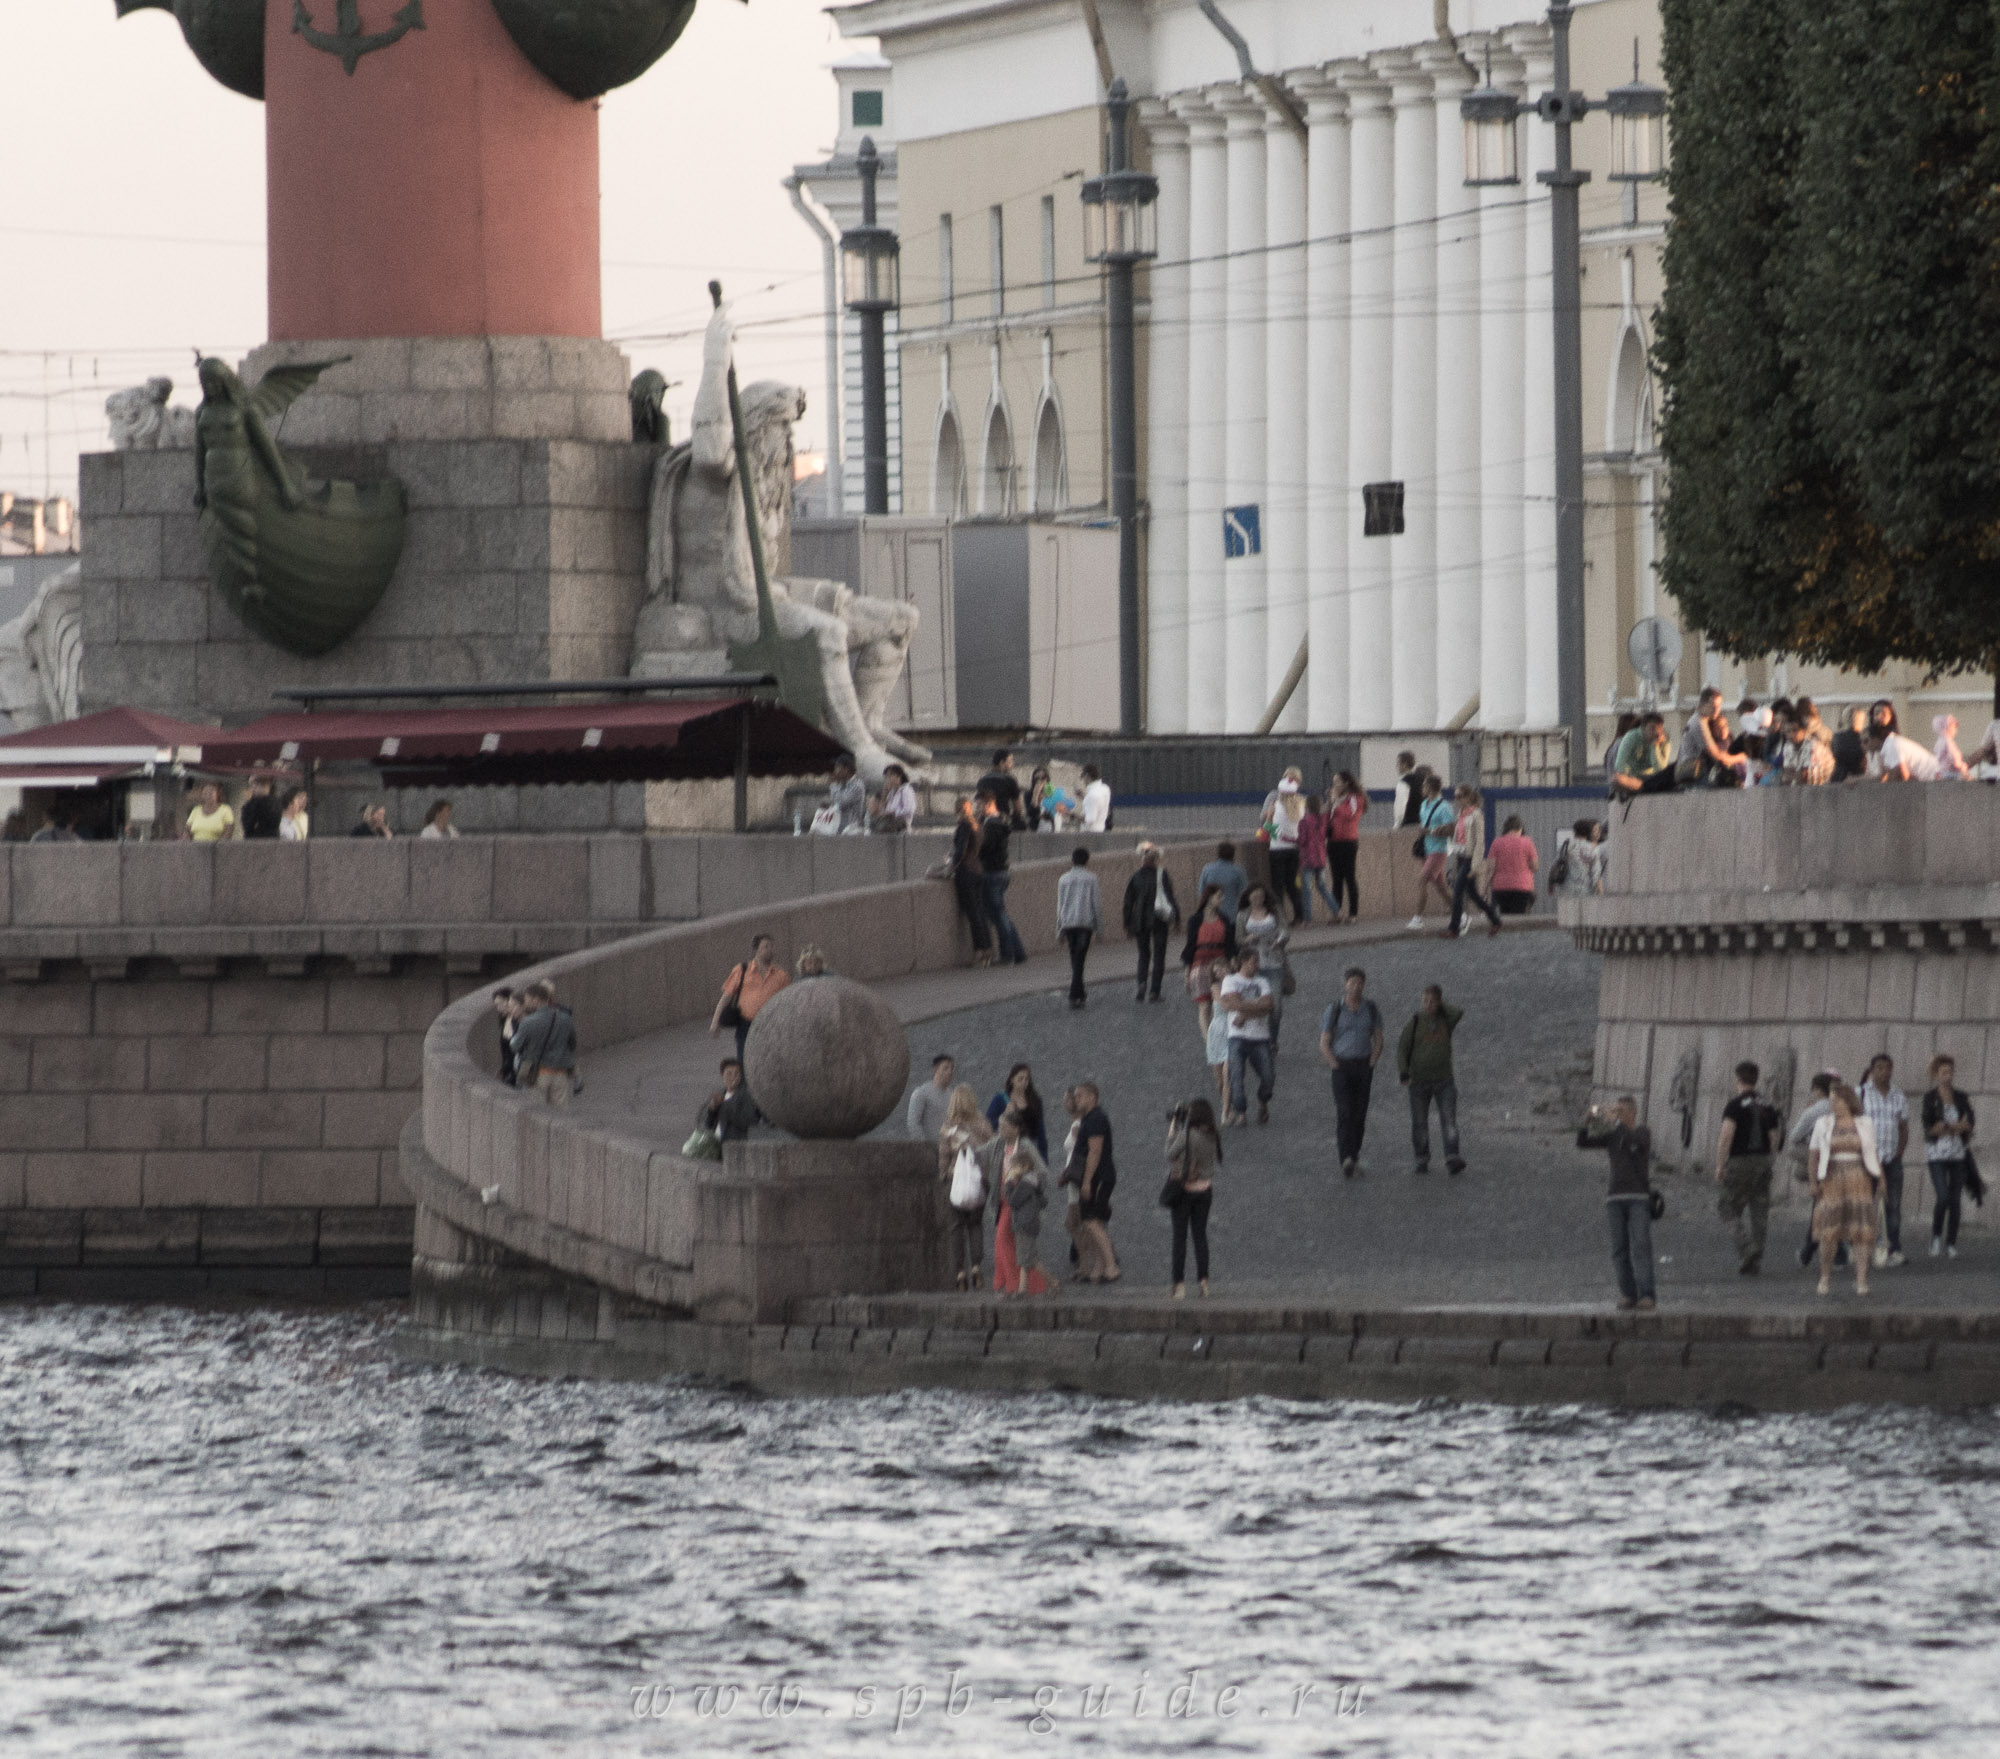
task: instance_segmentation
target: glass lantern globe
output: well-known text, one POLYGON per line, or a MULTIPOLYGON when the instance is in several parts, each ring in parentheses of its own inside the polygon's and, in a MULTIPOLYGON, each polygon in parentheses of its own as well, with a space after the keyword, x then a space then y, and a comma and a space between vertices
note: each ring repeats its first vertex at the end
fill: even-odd
POLYGON ((1665 174, 1665 128, 1666 96, 1664 89, 1635 80, 1608 91, 1604 105, 1611 121, 1611 180, 1631 183, 1660 180, 1665 174))
POLYGON ((900 303, 900 244, 894 231, 880 226, 859 226, 843 233, 840 242, 843 271, 843 295, 848 308, 863 311, 887 311, 897 309, 900 303))
POLYGON ((1463 96, 1460 103, 1464 148, 1464 185, 1471 187, 1512 185, 1519 182, 1517 121, 1520 105, 1515 95, 1486 85, 1463 96))
POLYGON ((1122 169, 1085 181, 1081 193, 1085 223, 1085 257, 1092 263, 1137 263, 1157 256, 1157 180, 1147 173, 1122 169))

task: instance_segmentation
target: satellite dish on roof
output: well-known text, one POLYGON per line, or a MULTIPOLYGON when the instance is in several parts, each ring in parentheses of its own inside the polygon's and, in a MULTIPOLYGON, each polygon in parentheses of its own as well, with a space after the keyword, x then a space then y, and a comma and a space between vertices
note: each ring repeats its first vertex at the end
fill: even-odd
POLYGON ((1628 637, 1627 650, 1631 665, 1638 676, 1656 688, 1664 688, 1672 683, 1683 654, 1683 642, 1679 629, 1659 616, 1650 616, 1637 621, 1628 637))

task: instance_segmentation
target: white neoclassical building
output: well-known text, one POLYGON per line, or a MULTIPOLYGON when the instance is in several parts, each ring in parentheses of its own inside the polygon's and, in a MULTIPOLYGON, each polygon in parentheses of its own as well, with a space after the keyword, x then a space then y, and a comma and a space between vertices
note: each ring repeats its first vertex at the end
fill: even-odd
MULTIPOLYGON (((1257 75, 1195 0, 870 0, 836 14, 846 34, 875 36, 895 72, 905 237, 905 506, 999 510, 991 460, 969 472, 967 378, 987 429, 1009 404, 1062 410, 1070 506, 1101 504, 1106 430, 1101 309, 1081 256, 1080 180, 1098 170, 1099 104, 1113 74, 1140 96, 1138 154, 1158 178, 1158 259, 1141 284, 1146 720, 1150 732, 1248 732, 1260 722, 1305 641, 1309 662, 1279 729, 1553 728, 1557 723, 1554 419, 1549 197, 1533 173, 1553 163, 1553 130, 1527 114, 1519 121, 1519 185, 1465 186, 1459 99, 1486 79, 1529 100, 1552 82, 1545 6, 1501 0, 1219 0, 1257 75), (1018 212, 1056 230, 1040 259, 1046 296, 1011 299, 982 287, 976 308, 923 280, 935 239, 984 220, 997 241, 1018 212), (1366 535, 1364 488, 1399 484, 1400 531, 1366 535)), ((1646 367, 1664 206, 1660 192, 1606 182, 1608 123, 1597 114, 1577 128, 1576 162, 1598 174, 1583 190, 1588 582, 1587 695, 1602 725, 1638 687, 1622 657, 1625 633, 1653 604, 1651 388, 1646 367)), ((1653 0, 1581 0, 1572 32, 1572 85, 1594 97, 1634 76, 1657 78, 1658 18, 1653 0)), ((981 265, 1001 274, 998 242, 981 265)))
MULTIPOLYGON (((1486 79, 1529 102, 1553 83, 1546 0, 1213 0, 931 0, 864 0, 834 12, 844 35, 874 38, 893 69, 903 261, 902 365, 903 507, 972 519, 1040 508, 1065 518, 1104 518, 1108 439, 1103 287, 1083 255, 1082 182, 1101 168, 1103 94, 1116 76, 1139 98, 1137 159, 1158 177, 1158 258, 1140 280, 1139 334, 1146 722, 1148 732, 1249 732, 1265 714, 1305 640, 1309 662, 1279 730, 1554 729, 1559 723, 1550 200, 1535 174, 1553 165, 1553 129, 1527 113, 1517 122, 1518 185, 1467 187, 1459 100, 1486 79), (1368 485, 1400 485, 1401 531, 1370 537, 1363 516, 1368 485)), ((1661 282, 1664 190, 1611 182, 1610 126, 1600 110, 1574 130, 1581 196, 1587 759, 1599 758, 1620 712, 1652 698, 1625 651, 1635 621, 1679 612, 1657 589, 1655 504, 1663 495, 1648 358, 1661 282)), ((1811 691, 1827 709, 1886 692, 1913 714, 1982 712, 1983 679, 1926 681, 1911 667, 1864 679, 1771 658, 1728 661, 1687 631, 1668 704, 1685 707, 1705 682, 1736 695, 1811 691)), ((1575 0, 1570 84, 1592 99, 1634 78, 1660 82, 1657 0, 1575 0)))

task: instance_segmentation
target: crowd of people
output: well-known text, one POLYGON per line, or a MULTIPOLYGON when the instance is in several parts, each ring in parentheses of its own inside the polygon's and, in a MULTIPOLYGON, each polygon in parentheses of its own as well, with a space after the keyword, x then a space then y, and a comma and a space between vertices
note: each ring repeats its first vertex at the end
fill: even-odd
MULTIPOLYGON (((1042 1213, 1065 1190, 1075 1283, 1115 1284, 1123 1274, 1108 1231, 1117 1170, 1102 1089, 1093 1077, 1064 1090, 1060 1107, 1070 1126, 1052 1157, 1044 1106, 1028 1063, 1017 1061, 983 1110, 972 1085, 958 1082, 955 1058, 940 1053, 930 1077, 909 1096, 904 1120, 909 1137, 937 1145, 939 1185, 949 1212, 955 1286, 961 1290, 1033 1295, 1056 1285, 1042 1263, 1039 1240, 1042 1213), (985 1269, 989 1229, 994 1270, 989 1282, 985 1269)), ((1265 975, 1267 968, 1290 974, 1282 959, 1266 968, 1258 921, 1276 921, 1267 889, 1251 884, 1240 893, 1236 916, 1217 912, 1224 890, 1214 883, 1205 892, 1202 920, 1220 924, 1229 945, 1242 933, 1241 949, 1209 962, 1194 1006, 1216 1080, 1216 1098, 1194 1097, 1171 1111, 1161 1152, 1165 1175, 1158 1201, 1171 1213, 1171 1293, 1184 1298, 1189 1244, 1200 1294, 1210 1293, 1209 1218, 1227 1128, 1248 1126, 1253 1077, 1258 1125, 1269 1122, 1286 983, 1265 975)), ((1438 1117, 1446 1170, 1455 1177, 1467 1168, 1459 1137, 1452 1040, 1463 1013, 1432 983, 1396 1041, 1396 1069, 1409 1104, 1414 1175, 1431 1172, 1430 1114, 1438 1117)), ((1318 1050, 1332 1080, 1338 1160, 1343 1177, 1359 1177, 1375 1067, 1386 1051, 1386 1025, 1360 968, 1350 968, 1340 997, 1322 1013, 1318 1050)))
MULTIPOLYGON (((1833 1271, 1851 1262, 1857 1296, 1869 1294, 1869 1270, 1901 1266, 1906 1157, 1913 1133, 1911 1100, 1895 1083, 1894 1059, 1884 1052, 1873 1057, 1858 1086, 1829 1070, 1811 1078, 1813 1100, 1789 1126, 1760 1088, 1760 1066, 1748 1060, 1735 1066, 1733 1095, 1724 1107, 1714 1159, 1719 1214, 1731 1224, 1739 1275, 1761 1274, 1776 1167, 1791 1159, 1793 1177, 1808 1188, 1809 1218, 1797 1259, 1802 1267, 1818 1266, 1818 1294, 1831 1294, 1833 1271)), ((1652 1183, 1651 1136, 1638 1119, 1638 1100, 1626 1094, 1608 1108, 1592 1107, 1578 1135, 1578 1147, 1606 1150, 1610 1166, 1607 1210, 1620 1309, 1652 1310, 1658 1304, 1650 1224, 1664 1215, 1665 1198, 1652 1183)), ((1933 1194, 1929 1255, 1955 1259, 1964 1199, 1983 1202, 1984 1188, 1970 1143, 1977 1122, 1971 1099, 1957 1087, 1955 1059, 1941 1053, 1931 1059, 1914 1118, 1933 1194)))
POLYGON ((1684 788, 1959 780, 2000 781, 2000 718, 1993 719, 1969 757, 1961 745, 1957 717, 1945 712, 1932 717, 1930 746, 1902 732, 1894 703, 1886 699, 1852 707, 1830 728, 1811 697, 1777 697, 1766 706, 1743 698, 1733 728, 1719 689, 1707 687, 1684 726, 1677 751, 1668 738, 1664 716, 1658 709, 1621 718, 1607 762, 1611 795, 1626 798, 1684 788))

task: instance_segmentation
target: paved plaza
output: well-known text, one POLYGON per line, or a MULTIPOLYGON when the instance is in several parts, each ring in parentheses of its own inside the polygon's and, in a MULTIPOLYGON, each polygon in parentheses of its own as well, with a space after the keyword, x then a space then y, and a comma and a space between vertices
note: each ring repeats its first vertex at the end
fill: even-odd
MULTIPOLYGON (((1271 1124, 1228 1130, 1210 1227, 1215 1298, 1299 1297, 1348 1305, 1608 1307, 1613 1296, 1603 1203, 1605 1158, 1574 1147, 1576 1124, 1588 1100, 1600 962, 1554 929, 1512 926, 1496 940, 1481 933, 1455 943, 1382 928, 1308 932, 1296 957, 1299 991, 1286 1005, 1271 1124), (1466 1011, 1455 1044, 1466 1173, 1447 1177, 1433 1117, 1432 1173, 1413 1177, 1408 1105, 1393 1070, 1394 1039, 1429 981, 1466 1011), (1389 1029, 1358 1180, 1339 1177, 1329 1076, 1317 1055, 1318 1020, 1350 963, 1363 966, 1389 1029)), ((1166 1115, 1176 1102, 1212 1092, 1193 1011, 1171 970, 1166 1001, 1135 1005, 1128 950, 1121 942, 1092 953, 1090 1006, 1075 1012, 1066 1005, 1067 957, 1048 954, 1014 970, 937 972, 880 986, 910 1028, 913 1083, 945 1049, 985 1099, 1015 1060, 1030 1061, 1053 1118, 1064 1084, 1094 1076, 1114 1124, 1120 1179, 1112 1228, 1125 1279, 1104 1297, 1156 1299, 1169 1281, 1169 1216, 1157 1206, 1166 1115)), ((1781 1166, 1764 1275, 1741 1278, 1709 1176, 1676 1172, 1661 1179, 1670 1208, 1654 1233, 1662 1309, 1836 1311, 1859 1306, 1846 1277, 1824 1301, 1794 1255, 1805 1228, 1803 1190, 1781 1166)), ((578 1107, 608 1122, 619 1116, 684 1133, 726 1047, 698 1027, 653 1034, 591 1057, 578 1107)), ((1989 1309, 2000 1296, 2000 1256, 1986 1227, 1970 1221, 1956 1262, 1925 1257, 1930 1194, 1919 1165, 1906 1185, 1907 1266, 1874 1275, 1868 1308, 1989 1309)), ((1044 1255, 1055 1268, 1067 1252, 1059 1225, 1044 1231, 1044 1255)), ((900 1115, 880 1133, 901 1133, 900 1115)))

